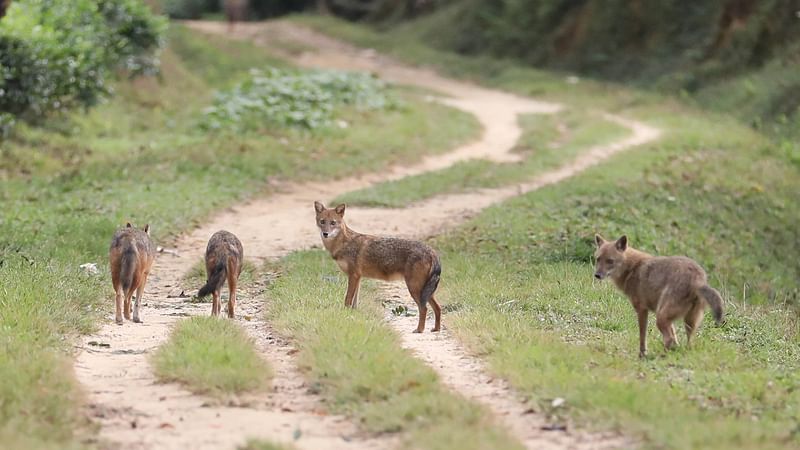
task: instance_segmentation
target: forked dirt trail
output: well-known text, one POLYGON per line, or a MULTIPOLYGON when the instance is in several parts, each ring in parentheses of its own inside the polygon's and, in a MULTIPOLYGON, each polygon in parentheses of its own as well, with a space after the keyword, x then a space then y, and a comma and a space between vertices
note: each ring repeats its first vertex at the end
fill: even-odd
MULTIPOLYGON (((447 103, 475 115, 485 129, 481 139, 444 155, 425 158, 418 164, 375 175, 320 184, 286 185, 282 193, 249 202, 221 213, 177 242, 178 257, 164 253, 158 258, 145 293, 144 324, 114 325, 110 319, 97 335, 86 337, 74 369, 89 394, 90 413, 101 426, 101 437, 111 443, 110 448, 133 449, 231 449, 251 438, 264 438, 309 449, 349 449, 394 448, 395 438, 366 436, 344 417, 327 415, 322 400, 310 393, 295 365, 292 346, 275 334, 266 321, 259 292, 241 292, 236 319, 245 327, 276 372, 271 390, 233 400, 230 406, 218 406, 205 397, 193 395, 174 384, 157 384, 147 360, 151 352, 166 340, 171 326, 182 316, 210 313, 210 305, 191 305, 174 296, 182 292, 181 278, 202 256, 208 237, 218 229, 227 229, 241 238, 248 259, 268 259, 320 244, 313 220, 313 200, 327 201, 337 195, 382 181, 439 169, 470 158, 484 158, 505 163, 517 159, 511 151, 521 134, 516 118, 523 113, 552 113, 560 107, 443 78, 430 71, 408 67, 285 22, 237 25, 232 38, 251 39, 266 46, 275 39, 292 42, 314 50, 288 56, 300 65, 371 71, 392 82, 422 86, 448 95, 447 103)), ((411 335, 412 325, 394 317, 390 321, 403 339, 403 344, 439 372, 444 383, 461 394, 486 405, 528 448, 598 448, 625 445, 618 437, 583 433, 542 431, 543 417, 525 412, 529 409, 506 384, 489 378, 479 360, 470 357, 450 333, 411 335)), ((594 148, 562 167, 524 183, 505 188, 436 197, 403 209, 376 209, 354 208, 348 211, 348 222, 353 228, 371 233, 423 237, 464 220, 487 206, 570 176, 617 152, 658 138, 659 131, 640 123, 610 115, 606 117, 630 129, 630 137, 612 144, 594 148), (405 217, 418 218, 412 224, 405 217)), ((191 22, 188 26, 210 33, 227 34, 225 23, 191 22)), ((412 303, 402 286, 386 288, 406 304, 412 303)))

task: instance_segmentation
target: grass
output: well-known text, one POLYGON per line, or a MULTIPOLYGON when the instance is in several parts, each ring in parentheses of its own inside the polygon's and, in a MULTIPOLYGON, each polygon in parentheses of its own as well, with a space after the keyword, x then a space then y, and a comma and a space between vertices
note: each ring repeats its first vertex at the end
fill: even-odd
POLYGON ((238 447, 238 450, 291 450, 296 447, 284 444, 278 444, 261 440, 249 440, 245 445, 238 447))
POLYGON ((595 113, 572 109, 552 115, 530 115, 520 118, 523 134, 514 150, 524 158, 520 163, 497 164, 486 160, 472 160, 459 163, 446 169, 382 183, 363 189, 346 193, 336 198, 333 202, 369 206, 392 207, 402 207, 411 203, 427 199, 437 194, 461 192, 471 189, 491 188, 528 180, 544 171, 555 168, 593 146, 601 145, 623 137, 627 132, 625 128, 604 119, 595 113))
POLYGON ((512 449, 522 447, 494 424, 488 412, 443 388, 433 371, 400 347, 397 335, 381 322, 385 311, 374 301, 375 291, 368 282, 362 288, 362 300, 358 310, 344 309, 342 304, 346 281, 328 255, 320 250, 293 253, 283 261, 283 275, 268 290, 270 317, 282 332, 292 337, 300 349, 299 358, 301 366, 307 373, 313 388, 323 395, 333 411, 355 417, 369 433, 403 432, 404 446, 426 449, 462 448, 467 449, 499 448, 512 449))
POLYGON ((138 225, 149 222, 158 243, 188 228, 221 207, 268 190, 266 180, 333 179, 381 169, 425 152, 442 152, 473 137, 479 130, 470 116, 421 100, 413 93, 396 90, 404 105, 387 113, 366 113, 343 109, 340 115, 352 125, 347 129, 327 129, 312 133, 278 128, 259 133, 204 133, 197 125, 215 90, 228 88, 246 76, 250 67, 285 66, 262 48, 198 34, 173 25, 163 57, 161 79, 138 79, 116 84, 116 96, 94 110, 53 118, 46 123, 19 127, 15 136, 0 143, 0 272, 0 343, 0 366, 2 398, 0 405, 0 437, 17 448, 78 447, 89 430, 80 411, 80 390, 70 371, 70 346, 75 335, 92 331, 100 318, 111 311, 109 274, 105 261, 110 238, 115 228, 129 220, 138 225), (77 266, 86 262, 96 262, 101 272, 96 276, 83 275, 77 266))
POLYGON ((617 428, 642 440, 645 448, 795 448, 799 445, 800 323, 798 319, 800 266, 797 219, 800 208, 800 172, 784 146, 744 125, 731 116, 697 110, 677 100, 587 80, 571 86, 560 76, 486 58, 469 58, 438 52, 415 40, 412 26, 380 35, 365 29, 320 18, 299 18, 306 23, 374 48, 391 51, 397 56, 518 93, 561 102, 574 109, 601 108, 645 121, 666 131, 660 141, 621 154, 573 178, 492 207, 462 227, 435 240, 442 255, 444 268, 441 299, 452 312, 444 320, 471 349, 486 358, 493 372, 505 378, 544 409, 552 397, 566 398, 565 414, 588 427, 617 428), (718 329, 707 319, 693 348, 665 353, 652 320, 649 335, 650 358, 637 360, 637 328, 634 314, 626 299, 610 285, 592 283, 593 234, 597 231, 610 238, 626 233, 632 246, 658 254, 685 254, 699 261, 710 273, 710 284, 723 291, 729 321, 718 329))
POLYGON ((197 316, 180 321, 173 330, 168 341, 157 349, 151 358, 156 375, 161 382, 182 382, 192 392, 217 396, 222 396, 256 390, 265 388, 271 376, 270 369, 257 352, 244 331, 233 321, 215 317, 197 316))

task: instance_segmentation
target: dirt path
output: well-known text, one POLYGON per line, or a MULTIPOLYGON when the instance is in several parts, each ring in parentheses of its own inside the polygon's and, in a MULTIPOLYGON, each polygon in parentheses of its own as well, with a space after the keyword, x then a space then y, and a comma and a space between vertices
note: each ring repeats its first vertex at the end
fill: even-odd
MULTIPOLYGON (((430 71, 406 67, 368 51, 362 51, 291 24, 274 22, 237 26, 234 36, 268 45, 271 39, 288 40, 316 50, 291 56, 299 65, 373 71, 390 81, 426 87, 448 95, 447 103, 475 115, 484 127, 482 139, 447 154, 423 159, 419 164, 380 174, 330 183, 288 185, 278 194, 241 205, 222 213, 177 242, 178 257, 164 254, 158 259, 145 294, 144 324, 119 327, 109 321, 97 334, 84 338, 84 351, 77 356, 75 371, 89 394, 90 414, 101 424, 101 438, 112 443, 109 448, 220 449, 233 448, 249 438, 261 437, 278 442, 293 442, 299 448, 317 449, 332 448, 352 449, 392 448, 394 439, 364 436, 345 417, 326 415, 323 402, 308 391, 295 367, 292 346, 276 335, 264 319, 263 302, 258 292, 244 292, 239 301, 239 319, 276 372, 271 390, 233 400, 230 406, 216 406, 209 399, 191 394, 174 384, 157 384, 148 364, 148 354, 167 339, 170 327, 183 315, 208 314, 211 306, 186 304, 174 296, 181 292, 181 277, 202 255, 209 235, 222 228, 230 230, 242 239, 247 257, 259 260, 280 257, 292 251, 320 244, 313 222, 313 200, 325 199, 378 182, 447 167, 455 162, 477 157, 510 162, 517 158, 510 152, 521 133, 516 118, 518 114, 557 112, 559 105, 548 104, 439 77, 430 71), (101 348, 90 342, 110 345, 101 348)), ((391 321, 407 346, 440 373, 444 382, 456 391, 487 405, 530 448, 554 447, 567 448, 619 446, 618 438, 592 434, 541 431, 542 416, 524 413, 528 409, 508 386, 498 381, 475 387, 475 380, 490 380, 479 361, 470 357, 449 333, 410 335, 411 327, 399 319, 391 321), (434 339, 437 345, 425 345, 434 339)), ((658 130, 615 116, 606 117, 631 129, 630 138, 593 149, 558 170, 548 172, 527 183, 505 188, 436 197, 403 209, 348 209, 348 222, 354 228, 378 234, 426 236, 459 223, 489 205, 563 179, 619 151, 658 138, 658 130), (399 218, 418 217, 414 224, 399 218)), ((224 24, 195 22, 188 25, 212 33, 225 33, 224 24)), ((401 287, 393 287, 401 302, 410 303, 401 287)))

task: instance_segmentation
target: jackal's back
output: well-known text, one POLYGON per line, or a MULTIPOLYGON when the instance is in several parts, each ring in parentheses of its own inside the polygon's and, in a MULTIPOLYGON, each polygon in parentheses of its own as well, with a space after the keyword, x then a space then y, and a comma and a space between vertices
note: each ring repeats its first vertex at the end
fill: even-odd
POLYGON ((389 279, 408 274, 420 265, 424 266, 429 270, 438 259, 436 253, 427 245, 422 242, 390 237, 368 237, 362 249, 358 256, 357 261, 358 266, 365 275, 385 279, 389 279))
POLYGON ((654 257, 642 263, 640 267, 633 276, 635 294, 641 299, 646 300, 649 306, 654 309, 663 291, 668 288, 672 298, 683 299, 693 299, 698 288, 707 284, 707 277, 705 272, 696 262, 689 258, 680 256, 670 256, 668 257, 654 257))
POLYGON ((214 260, 223 259, 229 257, 235 258, 239 262, 241 262, 243 255, 243 247, 239 239, 233 234, 225 230, 221 230, 213 234, 208 243, 206 254, 207 262, 210 258, 214 260))

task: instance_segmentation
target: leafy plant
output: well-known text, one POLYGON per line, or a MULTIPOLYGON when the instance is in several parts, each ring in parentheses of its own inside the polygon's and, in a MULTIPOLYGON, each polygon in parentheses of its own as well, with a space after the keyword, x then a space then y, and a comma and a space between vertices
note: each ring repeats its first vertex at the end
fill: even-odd
POLYGON ((331 71, 296 71, 271 69, 266 71, 252 70, 249 78, 231 90, 217 94, 214 105, 206 109, 202 126, 207 129, 232 129, 243 131, 263 129, 265 125, 287 126, 313 129, 332 125, 337 107, 350 106, 365 110, 391 109, 397 102, 388 94, 385 84, 376 78, 366 74, 331 71))
POLYGON ((158 67, 157 51, 161 46, 165 22, 153 15, 144 3, 134 0, 67 1, 63 0, 21 0, 14 3, 0 24, 0 110, 4 113, 0 120, 0 131, 10 129, 15 117, 30 119, 40 118, 52 111, 59 111, 75 106, 91 107, 110 91, 107 81, 116 70, 126 70, 133 74, 154 72, 158 67))

